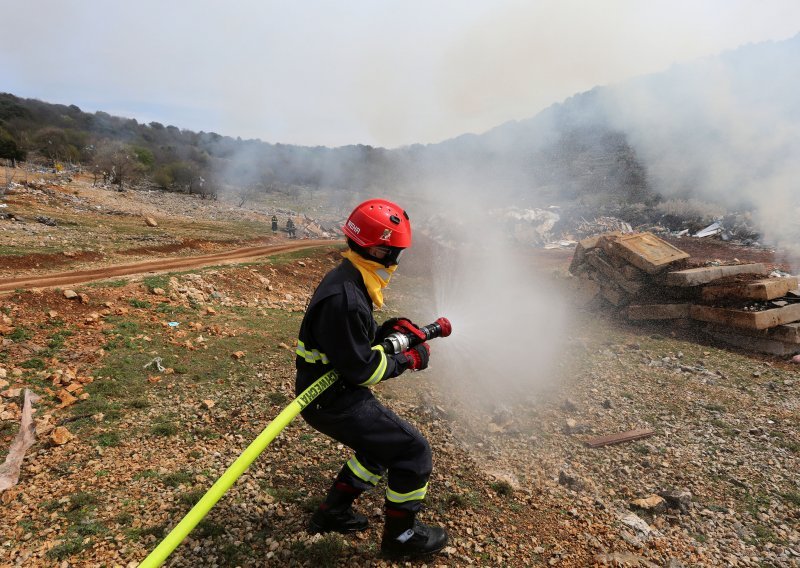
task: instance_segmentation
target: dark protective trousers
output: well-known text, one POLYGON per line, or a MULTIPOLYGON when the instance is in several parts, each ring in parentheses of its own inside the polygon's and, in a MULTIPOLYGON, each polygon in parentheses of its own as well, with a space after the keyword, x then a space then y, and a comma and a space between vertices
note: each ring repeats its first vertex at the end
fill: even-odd
POLYGON ((377 484, 388 470, 388 481, 386 500, 388 506, 415 512, 421 508, 427 489, 427 484, 432 468, 432 457, 429 443, 417 429, 384 406, 370 393, 368 397, 355 400, 349 406, 342 400, 337 400, 327 408, 312 405, 303 412, 304 419, 314 428, 354 450, 355 454, 342 468, 336 479, 361 490, 369 489, 377 484))

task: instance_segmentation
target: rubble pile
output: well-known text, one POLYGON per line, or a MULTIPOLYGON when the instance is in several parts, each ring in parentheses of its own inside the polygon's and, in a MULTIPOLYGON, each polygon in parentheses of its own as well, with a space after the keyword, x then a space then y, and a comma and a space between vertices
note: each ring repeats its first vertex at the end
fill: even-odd
POLYGON ((650 233, 623 234, 615 231, 581 240, 577 245, 569 270, 577 279, 577 289, 587 302, 601 302, 611 306, 632 321, 670 321, 677 326, 695 326, 717 340, 747 349, 779 355, 800 354, 800 292, 797 278, 777 271, 769 273, 766 266, 760 263, 717 265, 688 268, 687 261, 690 255, 650 233))

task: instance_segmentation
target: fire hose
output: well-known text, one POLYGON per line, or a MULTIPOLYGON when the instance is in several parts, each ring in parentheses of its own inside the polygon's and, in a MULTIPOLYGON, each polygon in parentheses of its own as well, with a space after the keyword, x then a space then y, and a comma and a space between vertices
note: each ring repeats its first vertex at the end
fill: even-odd
MULTIPOLYGON (((226 470, 183 518, 145 559, 139 564, 140 568, 155 568, 161 565, 175 549, 202 520, 212 508, 255 460, 288 424, 315 399, 339 379, 339 373, 333 369, 319 378, 296 398, 269 423, 259 435, 226 470)), ((449 336, 452 330, 449 320, 443 317, 430 324, 419 328, 424 339, 412 333, 393 332, 380 344, 386 354, 400 353, 430 339, 449 336)))

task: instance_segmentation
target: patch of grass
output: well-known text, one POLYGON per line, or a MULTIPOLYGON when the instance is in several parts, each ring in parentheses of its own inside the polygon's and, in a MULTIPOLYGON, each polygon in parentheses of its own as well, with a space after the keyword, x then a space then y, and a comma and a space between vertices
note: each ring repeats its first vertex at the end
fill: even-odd
POLYGON ((490 483, 490 487, 500 496, 504 497, 509 496, 513 494, 513 488, 509 482, 502 480, 490 483))
POLYGON ((151 426, 150 430, 151 434, 158 436, 165 436, 163 437, 173 436, 178 434, 179 430, 177 426, 174 422, 162 420, 157 422, 151 426))
POLYGON ((200 499, 204 495, 205 491, 200 489, 196 490, 192 490, 181 494, 178 499, 179 502, 192 508, 200 499))
POLYGON ((182 314, 191 313, 191 310, 183 306, 179 305, 171 305, 168 303, 160 303, 155 309, 155 311, 160 313, 167 314, 175 315, 182 314))
POLYGON ((91 520, 87 519, 83 519, 74 528, 75 532, 83 537, 94 535, 103 534, 107 531, 107 527, 99 521, 95 519, 91 520))
POLYGON ((800 508, 800 491, 791 491, 784 493, 780 493, 780 496, 788 503, 793 505, 798 508, 800 508))
POLYGON ((267 397, 270 403, 277 405, 282 405, 288 401, 288 397, 284 393, 277 391, 273 392, 267 393, 267 397))
POLYGON ((192 479, 193 476, 191 472, 185 471, 179 471, 164 475, 161 479, 164 484, 171 487, 178 487, 179 485, 189 483, 192 479))
POLYGON ((130 298, 128 304, 135 308, 148 308, 151 306, 150 302, 149 302, 145 300, 141 300, 134 298, 130 298))
POLYGON ((148 469, 136 473, 133 477, 134 480, 160 478, 159 474, 153 470, 148 469))
POLYGON ((24 326, 18 326, 6 337, 15 342, 20 342, 30 340, 35 334, 29 329, 24 326))
POLYGON ((329 533, 318 540, 308 543, 301 541, 296 541, 292 543, 291 548, 294 558, 311 566, 322 568, 331 568, 337 565, 340 557, 346 552, 346 544, 342 536, 336 533, 329 533))
POLYGON ((71 536, 52 548, 47 553, 47 557, 58 561, 62 561, 75 554, 83 550, 88 544, 84 545, 82 536, 78 535, 71 535, 71 536))
POLYGON ((69 510, 71 511, 91 508, 97 505, 98 501, 94 495, 86 492, 79 492, 71 495, 69 499, 69 510))
POLYGON ((28 369, 37 370, 43 370, 47 367, 45 361, 39 358, 32 358, 20 363, 20 367, 28 369))
POLYGON ((758 524, 753 527, 753 540, 760 542, 776 542, 776 535, 768 526, 758 524))
POLYGON ((161 539, 164 535, 166 531, 166 525, 162 524, 147 527, 131 528, 126 531, 126 535, 130 541, 136 542, 141 540, 145 537, 153 535, 157 539, 161 539))
POLYGON ((40 503, 40 508, 41 508, 48 512, 53 512, 61 508, 61 504, 57 500, 53 499, 49 500, 40 503))
POLYGON ((134 517, 131 513, 127 512, 122 512, 124 513, 120 513, 113 518, 113 521, 117 524, 124 526, 128 526, 132 522, 134 517))
POLYGON ((217 523, 206 518, 199 523, 197 527, 197 533, 201 538, 205 538, 219 536, 225 533, 225 529, 223 525, 217 523))
POLYGON ((265 489, 267 492, 278 500, 287 503, 291 502, 295 502, 302 496, 302 492, 298 490, 284 488, 282 487, 273 487, 265 489))
POLYGON ((160 288, 164 290, 167 290, 169 286, 169 275, 157 275, 155 276, 148 276, 143 279, 143 283, 151 293, 155 288, 160 288))
POLYGON ((121 445, 121 439, 119 433, 115 431, 109 431, 107 432, 103 432, 99 434, 95 437, 97 444, 102 447, 115 447, 121 445))
POLYGON ((220 435, 219 433, 213 430, 204 428, 198 428, 193 431, 195 436, 207 440, 219 439, 220 435))
POLYGON ((120 288, 125 286, 128 284, 128 280, 123 279, 101 282, 90 283, 89 286, 93 287, 114 288, 120 288))
POLYGON ((58 331, 51 336, 48 342, 48 349, 49 353, 54 353, 63 348, 65 344, 67 338, 73 335, 72 331, 64 329, 58 331))
POLYGON ((125 406, 129 408, 140 409, 145 409, 151 406, 150 402, 144 398, 135 398, 126 402, 125 406))

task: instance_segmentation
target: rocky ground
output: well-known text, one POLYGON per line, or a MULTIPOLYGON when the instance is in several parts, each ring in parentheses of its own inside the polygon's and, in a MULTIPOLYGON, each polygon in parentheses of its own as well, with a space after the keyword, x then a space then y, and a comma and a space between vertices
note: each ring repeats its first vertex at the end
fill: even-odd
MULTIPOLYGON (((452 395, 455 386, 432 369, 378 386, 377 396, 421 427, 434 448, 434 474, 425 519, 445 524, 453 537, 443 554, 408 565, 451 566, 800 566, 799 423, 797 368, 785 359, 745 354, 704 343, 690 331, 631 326, 601 313, 582 312, 575 315, 568 342, 548 387, 491 402, 452 395), (635 428, 651 428, 655 433, 647 439, 593 449, 584 440, 635 428)), ((278 256, 254 263, 123 279, 74 287, 75 296, 56 289, 22 291, 0 296, 0 460, 17 432, 24 387, 43 395, 35 406, 38 441, 28 452, 18 485, 0 494, 0 566, 136 566, 293 395, 293 345, 303 308, 318 279, 339 260, 335 247, 278 256)), ((170 558, 170 566, 391 566, 377 554, 382 499, 377 491, 361 501, 373 527, 361 535, 310 537, 303 531, 308 515, 349 453, 297 419, 276 440, 170 558)), ((419 281, 398 271, 386 317, 413 306, 419 281)), ((20 239, 5 256, 26 257, 53 240, 9 229, 11 221, 0 220, 0 228, 20 239)), ((103 261, 111 262, 131 244, 108 232, 103 261)), ((177 215, 169 223, 169 238, 178 241, 196 228, 177 215)), ((547 252, 547 266, 561 274, 569 258, 547 252)), ((219 221, 222 233, 238 234, 242 226, 237 220, 219 221)), ((101 214, 91 213, 89 226, 96 227, 101 214)), ((60 270, 82 265, 70 259, 60 270)), ((48 254, 60 254, 58 242, 48 254)))

